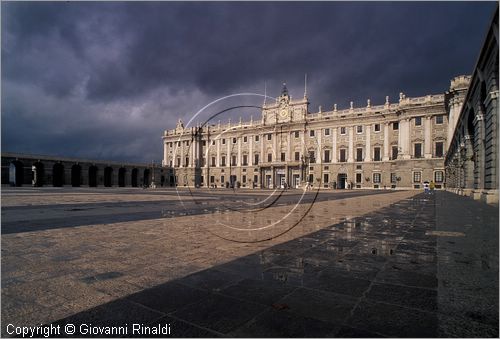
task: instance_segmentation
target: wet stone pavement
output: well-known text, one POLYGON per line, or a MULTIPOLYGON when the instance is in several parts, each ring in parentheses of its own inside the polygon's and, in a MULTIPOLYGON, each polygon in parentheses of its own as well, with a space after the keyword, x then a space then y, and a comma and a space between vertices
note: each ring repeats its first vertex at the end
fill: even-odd
MULTIPOLYGON (((147 324, 169 324, 174 337, 469 337, 498 337, 498 208, 445 192, 432 195, 418 194, 357 218, 342 221, 312 233, 159 285, 136 292, 56 321, 56 325, 91 323, 95 326, 108 326, 136 322, 147 324)), ((95 276, 96 280, 110 278, 95 276)))

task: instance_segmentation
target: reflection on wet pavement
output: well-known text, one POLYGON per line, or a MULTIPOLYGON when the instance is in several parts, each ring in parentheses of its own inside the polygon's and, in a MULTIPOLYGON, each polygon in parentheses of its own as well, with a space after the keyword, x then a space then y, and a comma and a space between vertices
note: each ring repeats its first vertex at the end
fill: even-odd
MULTIPOLYGON (((311 213, 307 213, 307 204, 300 204, 290 213, 290 204, 262 210, 258 213, 246 213, 228 208, 234 202, 226 201, 225 205, 207 209, 203 217, 164 210, 166 218, 162 221, 166 230, 173 230, 173 221, 183 222, 185 235, 166 245, 190 248, 190 252, 178 253, 184 263, 198 263, 220 250, 235 254, 232 259, 208 265, 194 273, 178 275, 164 283, 127 294, 103 304, 58 320, 55 324, 79 323, 97 319, 102 323, 119 323, 127 319, 118 310, 130 308, 149 324, 174 323, 173 335, 177 337, 202 336, 216 337, 221 336, 249 337, 272 336, 304 337, 309 336, 332 337, 399 337, 498 336, 498 245, 479 234, 477 227, 458 227, 461 221, 450 216, 445 204, 455 207, 465 202, 442 191, 434 196, 414 195, 377 210, 379 202, 370 205, 371 210, 362 215, 351 212, 359 202, 351 201, 350 214, 345 201, 340 201, 334 210, 327 200, 316 203, 311 213), (207 235, 203 239, 204 230, 208 230, 214 246, 207 246, 207 235), (483 249, 472 246, 476 239, 483 239, 483 249), (197 228, 188 228, 195 221, 204 223, 197 228)), ((91 286, 123 278, 118 270, 100 274, 86 274, 82 280, 91 286)), ((499 221, 491 209, 484 209, 482 220, 475 221, 469 216, 463 223, 474 225, 479 222, 493 232, 499 221)), ((259 203, 257 198, 245 202, 259 203)), ((498 230, 489 237, 498 237, 498 230)))

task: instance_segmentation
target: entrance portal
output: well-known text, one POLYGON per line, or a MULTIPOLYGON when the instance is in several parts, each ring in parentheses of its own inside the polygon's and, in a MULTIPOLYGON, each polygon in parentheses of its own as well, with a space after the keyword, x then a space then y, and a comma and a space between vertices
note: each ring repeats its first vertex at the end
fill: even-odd
POLYGON ((340 189, 346 189, 347 183, 347 174, 343 173, 339 173, 341 174, 338 174, 337 184, 337 188, 340 189))

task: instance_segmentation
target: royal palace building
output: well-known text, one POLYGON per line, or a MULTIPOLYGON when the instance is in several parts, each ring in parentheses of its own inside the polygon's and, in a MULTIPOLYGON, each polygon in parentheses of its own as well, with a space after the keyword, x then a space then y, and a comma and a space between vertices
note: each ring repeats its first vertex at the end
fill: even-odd
POLYGON ((354 107, 352 101, 348 109, 337 109, 336 105, 328 111, 309 112, 309 103, 306 93, 302 99, 293 100, 284 84, 280 95, 271 103, 264 103, 260 120, 234 123, 216 124, 186 128, 180 120, 175 129, 165 131, 163 137, 164 152, 163 165, 173 169, 169 183, 192 187, 303 188, 310 185, 314 188, 359 189, 399 189, 422 188, 425 181, 434 181, 437 189, 445 186, 445 173, 444 158, 460 114, 470 80, 470 76, 460 76, 451 80, 451 85, 447 93, 411 98, 401 92, 398 102, 392 104, 387 96, 384 105, 371 105, 369 99, 365 107, 354 107))

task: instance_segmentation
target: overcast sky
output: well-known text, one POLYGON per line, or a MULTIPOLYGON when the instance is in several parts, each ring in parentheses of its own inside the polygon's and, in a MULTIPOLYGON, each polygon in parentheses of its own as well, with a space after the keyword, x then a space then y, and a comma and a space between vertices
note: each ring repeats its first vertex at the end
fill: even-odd
MULTIPOLYGON (((304 74, 308 73, 308 94, 311 112, 316 112, 321 104, 325 111, 337 103, 339 108, 346 108, 352 100, 355 106, 364 106, 370 97, 372 104, 382 104, 387 94, 395 103, 401 90, 409 97, 446 92, 453 76, 472 73, 490 19, 496 6, 496 2, 258 2, 254 3, 142 2, 43 2, 2 2, 1 45, 2 59, 1 138, 3 151, 142 162, 162 161, 162 130, 174 128, 178 118, 187 120, 203 106, 225 95, 242 92, 264 93, 265 82, 268 96, 278 96, 285 80, 292 97, 301 98, 304 92, 304 74)), ((263 103, 261 98, 245 98, 245 102, 263 103)), ((259 111, 253 111, 254 117, 260 117, 259 111)))

